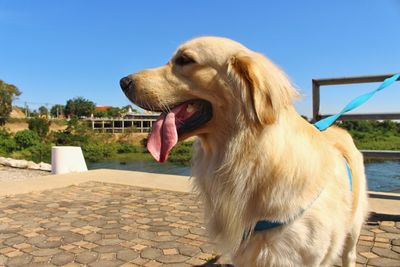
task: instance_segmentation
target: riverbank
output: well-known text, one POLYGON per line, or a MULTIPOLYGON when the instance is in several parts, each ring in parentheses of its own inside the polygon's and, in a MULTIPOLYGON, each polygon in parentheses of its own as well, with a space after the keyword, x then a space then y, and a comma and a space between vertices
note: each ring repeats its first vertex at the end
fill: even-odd
POLYGON ((51 172, 47 171, 24 169, 9 167, 1 165, 0 166, 0 182, 11 181, 20 181, 38 178, 45 176, 47 176, 51 174, 51 172))

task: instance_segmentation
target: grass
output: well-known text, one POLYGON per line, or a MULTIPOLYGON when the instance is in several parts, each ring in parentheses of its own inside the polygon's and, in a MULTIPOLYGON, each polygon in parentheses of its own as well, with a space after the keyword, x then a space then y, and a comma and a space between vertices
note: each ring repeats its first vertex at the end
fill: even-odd
POLYGON ((153 160, 152 156, 148 153, 141 153, 136 152, 132 153, 127 153, 117 154, 111 159, 122 161, 151 161, 153 160))

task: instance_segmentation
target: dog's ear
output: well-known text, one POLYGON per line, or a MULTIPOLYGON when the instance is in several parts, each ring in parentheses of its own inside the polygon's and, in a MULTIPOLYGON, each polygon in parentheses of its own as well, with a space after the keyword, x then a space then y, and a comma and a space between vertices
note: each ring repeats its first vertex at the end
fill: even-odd
POLYGON ((252 120, 255 120, 257 124, 264 125, 270 124, 275 122, 281 109, 291 104, 294 97, 298 95, 288 79, 280 69, 270 61, 262 55, 254 52, 240 52, 229 59, 228 66, 228 80, 242 99, 243 103, 250 105, 252 110, 247 112, 252 120))

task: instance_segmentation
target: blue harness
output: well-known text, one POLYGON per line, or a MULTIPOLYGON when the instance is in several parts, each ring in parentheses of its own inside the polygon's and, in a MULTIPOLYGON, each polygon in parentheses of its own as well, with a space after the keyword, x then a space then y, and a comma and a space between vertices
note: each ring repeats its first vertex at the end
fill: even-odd
MULTIPOLYGON (((383 89, 389 86, 393 83, 400 78, 400 73, 392 76, 392 77, 385 79, 383 83, 376 89, 372 91, 362 95, 354 99, 345 106, 340 112, 336 114, 323 119, 315 123, 314 125, 318 130, 323 131, 330 127, 341 115, 354 109, 361 105, 370 99, 374 94, 383 89)), ((252 231, 256 232, 268 230, 287 224, 289 222, 284 222, 264 220, 259 220, 252 231)), ((352 175, 350 167, 346 159, 345 158, 345 163, 348 175, 350 186, 350 191, 352 191, 352 175)), ((244 240, 248 238, 251 232, 251 230, 244 234, 243 238, 244 240)), ((305 209, 302 209, 296 217, 296 218, 300 216, 304 213, 305 209)), ((319 196, 319 195, 308 205, 311 206, 319 196)))

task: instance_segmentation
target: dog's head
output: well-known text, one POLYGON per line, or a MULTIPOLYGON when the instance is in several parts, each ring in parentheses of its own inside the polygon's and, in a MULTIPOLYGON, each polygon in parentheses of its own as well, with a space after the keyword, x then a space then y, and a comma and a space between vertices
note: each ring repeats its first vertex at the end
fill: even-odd
POLYGON ((127 97, 133 102, 144 109, 162 112, 161 116, 154 125, 148 143, 149 150, 158 161, 165 161, 170 150, 179 141, 195 135, 202 137, 217 135, 228 138, 230 133, 236 129, 246 127, 261 129, 276 121, 281 110, 292 104, 293 97, 297 94, 282 71, 265 57, 248 49, 239 43, 225 38, 215 37, 200 37, 189 41, 180 46, 167 64, 158 68, 144 70, 121 79, 120 84, 127 97))

